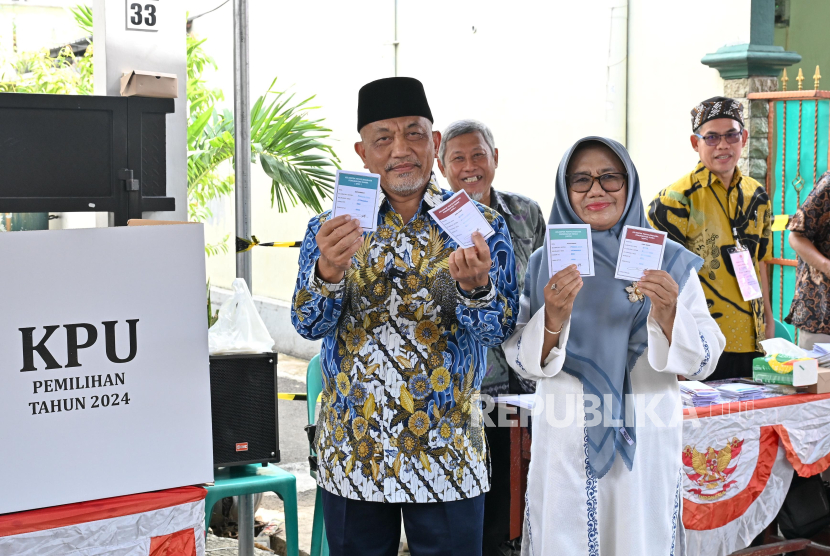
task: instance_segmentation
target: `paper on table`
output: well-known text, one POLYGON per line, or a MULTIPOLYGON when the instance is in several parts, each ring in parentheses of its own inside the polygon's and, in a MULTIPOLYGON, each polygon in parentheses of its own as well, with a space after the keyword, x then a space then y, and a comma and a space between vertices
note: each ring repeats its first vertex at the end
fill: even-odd
POLYGON ((667 233, 651 229, 631 226, 624 226, 621 236, 620 248, 615 275, 617 279, 638 281, 644 276, 644 270, 657 270, 661 267, 667 233))
POLYGON ((489 224, 484 216, 472 201, 464 190, 461 190, 441 204, 428 212, 439 225, 460 247, 466 248, 474 246, 471 236, 473 232, 477 231, 481 233, 484 239, 491 237, 495 232, 489 224))
POLYGON ((569 265, 576 264, 581 276, 594 276, 594 270, 592 246, 592 239, 590 225, 547 225, 546 244, 550 276, 552 276, 569 265))
POLYGON ((367 231, 375 231, 377 227, 377 216, 379 208, 380 178, 378 174, 337 170, 336 174, 332 218, 345 214, 349 215, 359 220, 363 229, 367 231))

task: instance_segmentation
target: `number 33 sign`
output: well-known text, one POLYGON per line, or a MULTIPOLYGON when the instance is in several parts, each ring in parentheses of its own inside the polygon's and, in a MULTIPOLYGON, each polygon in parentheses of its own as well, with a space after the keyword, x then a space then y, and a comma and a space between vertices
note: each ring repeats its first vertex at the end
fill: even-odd
POLYGON ((153 32, 158 31, 157 9, 158 0, 126 0, 126 30, 149 31, 153 32))

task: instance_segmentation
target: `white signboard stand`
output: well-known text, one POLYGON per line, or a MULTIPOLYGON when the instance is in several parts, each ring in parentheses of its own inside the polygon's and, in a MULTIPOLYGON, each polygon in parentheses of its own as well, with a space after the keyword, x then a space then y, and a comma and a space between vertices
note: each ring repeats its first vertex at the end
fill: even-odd
POLYGON ((203 228, 199 224, 9 233, 0 234, 0 255, 4 269, 0 281, 4 295, 0 336, 0 514, 213 481, 203 228))

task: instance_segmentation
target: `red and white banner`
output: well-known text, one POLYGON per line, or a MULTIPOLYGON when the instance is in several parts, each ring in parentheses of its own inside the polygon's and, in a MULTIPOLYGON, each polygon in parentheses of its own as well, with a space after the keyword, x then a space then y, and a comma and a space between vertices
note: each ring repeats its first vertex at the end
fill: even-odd
POLYGON ((805 477, 820 473, 830 466, 830 394, 812 395, 797 395, 684 410, 683 451, 683 519, 686 553, 690 556, 725 556, 746 546, 770 524, 780 509, 792 479, 793 469, 805 477))
POLYGON ((207 491, 199 487, 185 487, 161 491, 65 505, 37 510, 0 515, 0 555, 63 556, 70 554, 89 556, 205 556, 204 526, 205 520, 204 501, 207 491))

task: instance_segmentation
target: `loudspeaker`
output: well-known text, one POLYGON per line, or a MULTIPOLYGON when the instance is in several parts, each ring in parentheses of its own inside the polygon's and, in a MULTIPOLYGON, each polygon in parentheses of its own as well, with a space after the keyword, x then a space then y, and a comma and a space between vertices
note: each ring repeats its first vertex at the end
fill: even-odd
POLYGON ((278 416, 277 353, 272 353, 210 356, 210 371, 214 467, 225 467, 260 463, 264 464, 280 462, 278 416))

